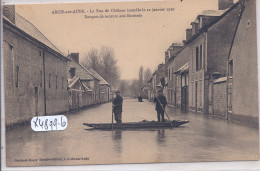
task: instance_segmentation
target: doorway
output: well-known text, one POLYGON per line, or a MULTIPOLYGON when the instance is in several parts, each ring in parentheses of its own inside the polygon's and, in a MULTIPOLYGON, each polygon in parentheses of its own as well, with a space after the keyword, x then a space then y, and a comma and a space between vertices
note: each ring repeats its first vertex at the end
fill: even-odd
POLYGON ((196 81, 195 84, 195 111, 198 112, 197 102, 198 88, 198 81, 196 81))
POLYGON ((39 112, 38 109, 38 87, 35 87, 35 114, 37 117, 39 112))

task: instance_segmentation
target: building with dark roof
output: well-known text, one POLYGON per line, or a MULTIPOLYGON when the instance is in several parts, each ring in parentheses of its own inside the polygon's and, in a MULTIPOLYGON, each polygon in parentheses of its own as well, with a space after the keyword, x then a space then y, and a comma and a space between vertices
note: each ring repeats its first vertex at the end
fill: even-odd
POLYGON ((169 58, 166 62, 168 67, 168 95, 167 93, 168 101, 173 105, 179 107, 186 111, 191 110, 198 112, 207 113, 209 112, 209 82, 212 78, 212 74, 217 72, 221 74, 219 76, 225 76, 227 71, 226 63, 233 36, 235 32, 236 23, 238 23, 240 11, 240 2, 232 6, 233 3, 219 0, 219 3, 230 3, 230 8, 217 11, 207 10, 198 15, 195 20, 191 24, 192 28, 186 30, 186 39, 183 47, 169 58), (183 71, 181 70, 187 66, 189 67, 183 71))
POLYGON ((99 85, 101 80, 94 75, 88 70, 79 63, 79 53, 72 53, 67 56, 68 61, 69 59, 68 66, 67 74, 68 76, 68 80, 69 102, 70 110, 74 110, 96 104, 100 103, 100 85, 99 85))
POLYGON ((100 94, 99 95, 101 104, 102 103, 107 102, 111 100, 112 100, 111 85, 101 76, 94 70, 95 69, 90 68, 87 70, 96 78, 100 80, 99 85, 100 94))
POLYGON ((239 22, 237 26, 232 45, 231 44, 230 54, 228 57, 227 62, 228 70, 227 68, 228 76, 227 83, 228 87, 227 106, 227 119, 232 120, 259 127, 259 118, 258 95, 258 76, 257 72, 258 68, 257 53, 257 42, 256 11, 256 0, 247 0, 241 2, 243 6, 241 9, 241 17, 239 22))
POLYGON ((220 11, 204 11, 196 17, 195 21, 191 23, 192 28, 186 30, 186 39, 182 48, 177 47, 178 51, 174 53, 171 52, 174 46, 170 46, 165 53, 165 61, 168 71, 166 75, 167 81, 167 96, 168 104, 178 107, 185 111, 192 111, 215 115, 222 117, 229 120, 235 120, 244 123, 258 126, 258 102, 257 59, 256 36, 256 0, 240 0, 235 4, 230 0, 219 0, 220 11))
POLYGON ((67 69, 67 59, 34 25, 15 12, 15 7, 8 5, 3 7, 3 39, 4 73, 5 101, 6 125, 29 121, 33 116, 51 115, 66 112, 68 111, 67 75, 66 73, 67 69))

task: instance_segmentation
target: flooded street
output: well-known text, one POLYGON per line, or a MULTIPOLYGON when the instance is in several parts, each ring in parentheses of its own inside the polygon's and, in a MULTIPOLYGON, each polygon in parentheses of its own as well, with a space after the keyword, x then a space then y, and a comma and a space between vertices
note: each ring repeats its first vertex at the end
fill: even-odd
MULTIPOLYGON (((83 123, 111 123, 112 106, 111 102, 97 106, 88 109, 72 113, 67 115, 68 121, 68 125, 67 129, 63 131, 43 132, 34 132, 30 126, 23 126, 10 130, 6 134, 7 156, 7 166, 28 166, 51 165, 96 164, 127 163, 178 162, 213 161, 248 160, 258 160, 258 129, 239 124, 222 119, 206 115, 190 113, 183 113, 168 107, 166 111, 169 115, 171 119, 178 119, 189 120, 190 122, 180 127, 172 129, 156 129, 104 131, 96 130, 87 130, 83 123)), ((145 100, 142 104, 135 99, 124 99, 122 122, 129 122, 147 120, 156 120, 156 113, 154 104, 145 100)))

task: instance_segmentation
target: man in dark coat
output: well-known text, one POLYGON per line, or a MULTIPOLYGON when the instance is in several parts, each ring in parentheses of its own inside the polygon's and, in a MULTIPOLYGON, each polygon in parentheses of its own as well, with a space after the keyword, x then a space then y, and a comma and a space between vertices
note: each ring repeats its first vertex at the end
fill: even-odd
POLYGON ((160 115, 162 119, 162 122, 165 122, 164 115, 165 106, 167 105, 167 101, 165 96, 163 94, 163 90, 159 90, 158 92, 158 96, 154 98, 154 102, 156 103, 156 107, 155 109, 157 112, 157 118, 159 123, 160 121, 160 115))
POLYGON ((118 123, 122 123, 122 107, 123 99, 120 95, 120 91, 116 91, 116 96, 114 100, 113 101, 113 111, 115 118, 116 122, 118 123))

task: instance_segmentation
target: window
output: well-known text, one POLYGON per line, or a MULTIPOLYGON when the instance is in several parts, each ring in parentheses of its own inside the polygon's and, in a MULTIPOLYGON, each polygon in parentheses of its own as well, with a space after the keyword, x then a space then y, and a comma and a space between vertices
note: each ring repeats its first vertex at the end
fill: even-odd
POLYGON ((19 66, 16 66, 16 87, 18 87, 18 83, 19 73, 19 66))
POLYGON ((40 75, 41 78, 40 83, 40 87, 42 87, 42 72, 41 70, 40 75))
POLYGON ((56 90, 58 86, 58 82, 57 84, 58 80, 58 76, 56 74, 56 90))
POLYGON ((51 74, 49 74, 49 88, 51 88, 51 74))
POLYGON ((191 92, 192 96, 191 98, 192 106, 193 106, 194 102, 193 104, 194 98, 194 94, 193 96, 194 92, 193 82, 191 82, 191 90, 192 94, 191 92))
POLYGON ((200 61, 199 68, 200 69, 202 69, 202 64, 203 52, 202 48, 203 48, 201 43, 200 48, 200 56, 199 63, 200 61))
POLYGON ((64 89, 64 77, 62 77, 62 89, 64 89))
POLYGON ((200 88, 199 91, 200 89, 200 107, 202 107, 202 103, 203 93, 202 94, 203 83, 201 79, 200 82, 200 86, 199 84, 200 88))
POLYGON ((233 59, 229 61, 229 76, 233 76, 233 59))
POLYGON ((185 85, 185 80, 186 82, 185 77, 185 75, 182 75, 181 78, 181 86, 184 87, 185 85))
POLYGON ((200 48, 196 47, 196 71, 200 70, 199 69, 199 49, 200 48))
POLYGON ((172 75, 172 81, 174 78, 174 67, 172 65, 172 72, 171 77, 172 75))
POLYGON ((191 65, 192 69, 191 67, 192 72, 194 72, 193 67, 194 63, 193 62, 193 51, 194 49, 192 47, 192 52, 191 61, 191 65))
POLYGON ((171 79, 170 71, 170 67, 168 70, 168 74, 169 82, 171 80, 170 77, 171 79))

